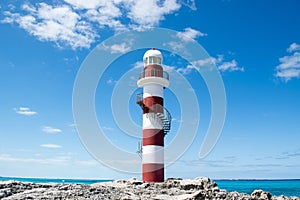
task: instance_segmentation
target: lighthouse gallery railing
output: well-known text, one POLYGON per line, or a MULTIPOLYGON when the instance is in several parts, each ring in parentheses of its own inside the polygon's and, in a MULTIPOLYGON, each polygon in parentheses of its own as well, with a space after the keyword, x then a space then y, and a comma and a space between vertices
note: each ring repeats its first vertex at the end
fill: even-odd
POLYGON ((139 80, 146 77, 159 77, 164 78, 168 80, 169 80, 169 74, 165 71, 159 69, 155 69, 151 68, 153 69, 149 68, 151 69, 146 69, 141 72, 138 77, 138 81, 139 80))

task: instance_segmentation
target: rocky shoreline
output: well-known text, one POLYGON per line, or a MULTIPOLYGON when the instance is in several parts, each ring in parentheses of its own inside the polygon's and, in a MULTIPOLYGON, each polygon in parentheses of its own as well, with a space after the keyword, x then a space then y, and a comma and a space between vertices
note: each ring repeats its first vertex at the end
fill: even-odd
POLYGON ((201 177, 191 180, 169 179, 162 183, 145 183, 134 178, 126 180, 119 180, 111 182, 105 182, 88 185, 84 184, 57 184, 51 183, 45 184, 18 182, 20 181, 0 181, 0 200, 13 200, 17 199, 21 200, 34 199, 40 200, 51 199, 74 199, 79 200, 90 199, 94 200, 99 199, 142 200, 153 199, 160 200, 204 200, 208 199, 245 200, 288 200, 300 200, 300 197, 273 196, 269 193, 261 190, 254 190, 251 194, 247 194, 235 192, 228 192, 218 187, 217 184, 208 178, 201 177))

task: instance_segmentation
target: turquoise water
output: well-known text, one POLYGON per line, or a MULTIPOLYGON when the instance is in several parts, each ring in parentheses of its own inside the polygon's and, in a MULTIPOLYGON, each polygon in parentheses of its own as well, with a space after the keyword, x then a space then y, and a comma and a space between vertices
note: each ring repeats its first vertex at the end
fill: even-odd
MULTIPOLYGON (((300 179, 294 179, 292 180, 215 180, 215 181, 221 189, 225 189, 230 192, 235 191, 242 193, 246 193, 250 194, 256 189, 261 189, 265 191, 269 192, 273 195, 280 196, 278 195, 292 196, 296 196, 300 197, 300 179)), ((0 177, 0 181, 3 180, 15 180, 24 182, 45 183, 50 183, 48 182, 57 183, 80 184, 91 184, 99 182, 108 182, 113 180, 98 180, 76 179, 62 179, 28 178, 22 178, 4 177, 0 177)))
POLYGON ((219 188, 225 189, 230 192, 232 191, 236 191, 242 193, 246 193, 250 194, 256 189, 261 189, 265 191, 269 192, 273 195, 277 196, 281 195, 290 196, 296 196, 300 197, 300 179, 293 179, 291 180, 216 180, 214 181, 218 184, 219 188))
POLYGON ((3 180, 13 180, 25 182, 42 183, 60 183, 77 184, 91 184, 99 182, 108 182, 113 180, 98 180, 80 179, 59 179, 41 178, 26 178, 8 177, 0 177, 0 181, 3 180))

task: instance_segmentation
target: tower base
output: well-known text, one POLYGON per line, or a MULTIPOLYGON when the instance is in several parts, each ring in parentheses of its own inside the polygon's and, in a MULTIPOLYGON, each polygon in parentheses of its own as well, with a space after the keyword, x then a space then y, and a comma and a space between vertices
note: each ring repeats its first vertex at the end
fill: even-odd
POLYGON ((148 163, 150 164, 143 164, 142 169, 143 173, 142 174, 142 180, 146 182, 163 182, 164 180, 164 164, 152 164, 148 163))

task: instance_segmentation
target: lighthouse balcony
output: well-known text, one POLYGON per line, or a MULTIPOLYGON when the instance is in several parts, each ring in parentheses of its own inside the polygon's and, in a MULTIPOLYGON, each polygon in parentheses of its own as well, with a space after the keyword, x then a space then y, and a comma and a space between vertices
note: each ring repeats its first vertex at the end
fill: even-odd
POLYGON ((153 69, 146 69, 139 74, 138 79, 138 83, 137 81, 138 87, 142 87, 147 84, 157 84, 161 85, 165 88, 169 86, 169 75, 167 72, 160 69, 156 69, 152 68, 153 69))

